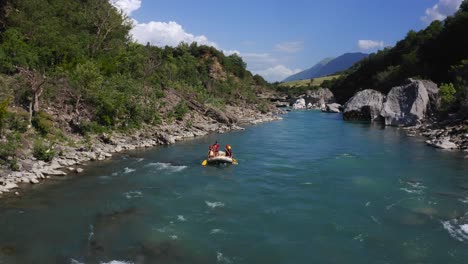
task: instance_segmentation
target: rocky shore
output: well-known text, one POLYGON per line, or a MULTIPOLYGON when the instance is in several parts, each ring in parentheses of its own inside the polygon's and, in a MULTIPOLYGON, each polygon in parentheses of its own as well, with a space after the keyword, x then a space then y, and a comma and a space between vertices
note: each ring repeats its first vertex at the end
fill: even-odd
POLYGON ((468 156, 468 120, 460 114, 453 114, 452 116, 438 117, 437 109, 440 105, 439 89, 435 83, 427 80, 422 80, 408 79, 403 85, 392 88, 389 93, 385 95, 377 91, 369 89, 357 92, 344 106, 343 119, 351 121, 356 120, 360 121, 381 122, 388 126, 402 127, 410 136, 420 135, 428 138, 426 143, 431 146, 443 149, 459 150, 464 151, 468 156))
POLYGON ((13 192, 20 196, 19 188, 24 184, 36 184, 41 181, 49 178, 81 173, 87 162, 104 160, 110 158, 114 154, 124 151, 151 147, 159 145, 169 145, 181 140, 202 136, 212 133, 223 133, 235 130, 243 130, 242 125, 252 125, 282 119, 279 115, 283 111, 278 111, 262 114, 257 110, 246 108, 227 106, 226 111, 219 111, 213 108, 203 113, 195 111, 190 112, 192 124, 188 125, 185 121, 164 122, 157 126, 146 126, 131 133, 117 133, 97 135, 90 139, 88 143, 79 147, 74 147, 63 145, 54 148, 60 154, 50 162, 39 161, 32 157, 18 160, 20 171, 4 171, 0 175, 0 196, 5 193, 13 192))
POLYGON ((409 136, 413 136, 418 135, 423 136, 427 138, 426 143, 430 146, 442 149, 453 150, 459 150, 465 152, 465 158, 468 158, 468 120, 452 120, 442 121, 442 122, 432 119, 422 124, 414 126, 404 128, 409 136))

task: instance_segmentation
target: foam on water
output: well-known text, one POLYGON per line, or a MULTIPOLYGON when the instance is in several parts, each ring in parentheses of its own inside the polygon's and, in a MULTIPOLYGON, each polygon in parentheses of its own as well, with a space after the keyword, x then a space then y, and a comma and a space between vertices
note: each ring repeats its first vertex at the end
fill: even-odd
POLYGON ((223 255, 221 252, 216 252, 217 256, 217 262, 219 263, 223 263, 228 264, 233 263, 232 260, 231 260, 223 255))
POLYGON ((213 209, 217 207, 224 207, 224 203, 216 201, 215 202, 205 201, 206 205, 211 208, 213 209))
POLYGON ((148 167, 152 167, 156 169, 156 170, 163 171, 175 172, 179 172, 187 168, 187 166, 179 165, 173 165, 169 163, 163 163, 158 162, 154 163, 150 163, 145 166, 148 167))
POLYGON ((123 261, 115 260, 113 260, 109 262, 100 262, 100 264, 133 264, 133 262, 123 261))
POLYGON ((408 182, 403 182, 408 186, 400 188, 400 190, 404 191, 411 194, 422 194, 424 189, 427 187, 421 184, 423 183, 418 182, 406 181, 408 182))
POLYGON ((136 169, 131 168, 127 167, 124 169, 124 173, 126 174, 136 171, 136 169))
POLYGON ((212 229, 210 232, 210 234, 216 234, 221 233, 224 231, 221 229, 212 229))
POLYGON ((458 219, 451 219, 453 220, 443 221, 441 222, 443 226, 449 233, 452 237, 461 242, 465 242, 468 241, 468 224, 460 224, 458 219))
POLYGON ((178 221, 185 222, 186 220, 186 218, 182 215, 178 215, 177 218, 178 221))
POLYGON ((406 188, 400 188, 400 190, 404 191, 411 194, 422 194, 422 190, 418 190, 406 188))
POLYGON ((72 258, 70 260, 70 264, 85 264, 83 263, 78 261, 72 258))
POLYGON ((144 195, 143 194, 141 191, 127 191, 129 192, 125 192, 124 195, 127 199, 140 198, 144 195))
POLYGON ((88 241, 91 241, 92 237, 93 239, 94 233, 94 226, 92 225, 90 225, 90 231, 88 235, 88 241))
POLYGON ((468 197, 464 198, 460 198, 459 201, 463 203, 468 203, 468 197))

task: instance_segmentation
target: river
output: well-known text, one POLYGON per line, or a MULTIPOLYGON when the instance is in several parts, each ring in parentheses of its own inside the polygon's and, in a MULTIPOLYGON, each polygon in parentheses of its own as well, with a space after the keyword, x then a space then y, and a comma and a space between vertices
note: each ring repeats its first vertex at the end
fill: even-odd
POLYGON ((405 136, 402 130, 361 123, 342 122, 340 115, 298 111, 284 116, 284 120, 249 127, 244 131, 203 137, 169 146, 124 153, 107 161, 91 163, 80 176, 51 179, 44 184, 34 186, 19 198, 0 199, 0 263, 282 263, 466 263, 468 259, 468 184, 468 162, 460 153, 434 149, 426 146, 423 138, 405 136), (215 141, 233 146, 233 151, 239 162, 238 166, 204 167, 200 166, 209 146, 215 141))

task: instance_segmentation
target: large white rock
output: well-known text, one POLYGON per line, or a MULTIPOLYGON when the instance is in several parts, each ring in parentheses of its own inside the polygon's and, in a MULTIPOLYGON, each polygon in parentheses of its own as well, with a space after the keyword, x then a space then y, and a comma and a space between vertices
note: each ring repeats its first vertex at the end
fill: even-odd
POLYGON ((296 100, 296 101, 293 105, 293 109, 306 109, 306 105, 305 100, 304 98, 300 98, 296 100))
POLYGON ((371 89, 367 89, 357 93, 345 104, 343 114, 343 118, 346 120, 376 121, 382 118, 381 117, 380 114, 382 110, 385 97, 382 93, 371 89))
POLYGON ((429 94, 425 86, 426 85, 433 82, 413 80, 410 79, 408 84, 392 88, 385 101, 381 114, 385 121, 385 125, 400 126, 412 126, 420 123, 425 118, 428 111, 429 103, 429 94))

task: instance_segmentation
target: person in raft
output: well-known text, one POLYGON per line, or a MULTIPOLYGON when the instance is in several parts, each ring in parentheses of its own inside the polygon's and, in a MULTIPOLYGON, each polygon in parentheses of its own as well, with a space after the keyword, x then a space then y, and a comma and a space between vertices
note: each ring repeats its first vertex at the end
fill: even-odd
POLYGON ((208 157, 211 158, 215 156, 213 148, 214 148, 211 144, 209 147, 208 157))
POLYGON ((220 146, 217 141, 216 141, 214 145, 213 146, 214 155, 217 156, 218 156, 220 148, 220 146))
POLYGON ((228 157, 232 158, 233 154, 232 156, 232 152, 231 147, 228 143, 225 148, 226 157, 228 157))

